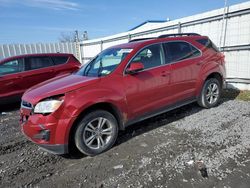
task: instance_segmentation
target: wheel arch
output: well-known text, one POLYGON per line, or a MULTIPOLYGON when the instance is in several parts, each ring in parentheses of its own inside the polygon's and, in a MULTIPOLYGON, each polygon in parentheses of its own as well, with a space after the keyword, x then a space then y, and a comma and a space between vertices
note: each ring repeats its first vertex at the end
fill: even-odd
POLYGON ((203 86, 208 79, 212 78, 216 78, 219 82, 221 87, 223 87, 223 77, 221 73, 217 72, 212 72, 203 77, 203 79, 201 79, 197 88, 198 88, 196 91, 196 96, 199 97, 202 90, 203 86))
POLYGON ((73 123, 71 127, 69 132, 68 139, 69 151, 72 147, 73 141, 73 134, 76 129, 77 125, 85 115, 93 111, 98 110, 104 110, 110 112, 116 118, 118 125, 118 130, 124 130, 125 128, 123 121, 123 117, 120 111, 114 104, 107 102, 98 102, 100 103, 93 104, 86 108, 81 112, 73 123))
POLYGON ((205 84, 205 81, 211 78, 214 78, 218 80, 220 84, 221 88, 223 85, 223 78, 221 74, 217 72, 212 72, 214 73, 209 74, 204 81, 205 84))

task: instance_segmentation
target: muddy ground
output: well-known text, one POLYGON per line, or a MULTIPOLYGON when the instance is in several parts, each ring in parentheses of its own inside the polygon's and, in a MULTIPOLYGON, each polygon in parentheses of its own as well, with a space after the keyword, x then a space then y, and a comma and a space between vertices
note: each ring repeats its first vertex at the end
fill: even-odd
POLYGON ((223 99, 221 103, 218 107, 211 109, 203 109, 194 104, 189 105, 181 108, 144 121, 140 123, 133 125, 126 130, 120 133, 117 143, 112 149, 98 156, 93 157, 75 156, 58 156, 45 152, 29 141, 22 135, 18 122, 19 118, 18 111, 18 105, 6 106, 2 107, 0 114, 0 187, 137 187, 233 187, 250 188, 250 103, 238 100, 223 99), (208 177, 202 177, 200 169, 202 165, 198 161, 203 161, 208 177))

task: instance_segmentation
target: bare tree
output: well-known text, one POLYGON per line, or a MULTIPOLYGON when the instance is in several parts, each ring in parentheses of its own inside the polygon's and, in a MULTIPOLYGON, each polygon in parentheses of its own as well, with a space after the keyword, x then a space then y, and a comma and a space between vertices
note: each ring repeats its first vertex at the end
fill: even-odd
POLYGON ((65 33, 67 32, 62 32, 59 38, 59 41, 62 42, 75 42, 76 40, 75 33, 73 32, 69 32, 65 33))
POLYGON ((80 34, 77 30, 73 32, 62 32, 59 38, 58 38, 60 42, 72 42, 81 41, 88 40, 88 35, 87 31, 81 32, 80 34))

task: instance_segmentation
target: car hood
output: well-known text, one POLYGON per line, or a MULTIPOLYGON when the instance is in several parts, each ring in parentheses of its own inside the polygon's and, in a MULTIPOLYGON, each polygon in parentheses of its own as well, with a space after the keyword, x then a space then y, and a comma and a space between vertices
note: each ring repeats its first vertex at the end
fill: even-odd
POLYGON ((58 77, 52 79, 44 82, 33 87, 24 93, 22 100, 28 101, 29 102, 33 104, 35 104, 41 100, 49 97, 67 93, 68 92, 78 89, 97 82, 101 78, 93 77, 86 77, 78 75, 72 74, 71 75, 58 77))

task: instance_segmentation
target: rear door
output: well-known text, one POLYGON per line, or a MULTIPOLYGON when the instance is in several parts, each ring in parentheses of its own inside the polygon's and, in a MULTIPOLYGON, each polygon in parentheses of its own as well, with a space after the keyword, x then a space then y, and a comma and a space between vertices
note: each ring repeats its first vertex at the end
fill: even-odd
POLYGON ((5 62, 1 64, 0 65, 0 97, 5 97, 17 95, 21 95, 24 90, 24 88, 23 83, 22 85, 23 79, 24 63, 22 58, 18 59, 16 59, 5 62))
POLYGON ((172 96, 172 102, 176 102, 184 100, 191 98, 195 96, 195 92, 196 86, 197 81, 202 62, 201 52, 195 47, 189 43, 184 41, 175 41, 173 42, 168 42, 164 44, 165 54, 166 52, 166 57, 171 63, 172 70, 171 75, 171 80, 170 80, 172 96))
POLYGON ((53 62, 55 65, 54 69, 55 75, 60 75, 73 72, 73 71, 77 69, 73 66, 74 65, 69 63, 70 59, 70 57, 68 56, 52 56, 51 58, 53 62))
POLYGON ((144 64, 144 70, 141 71, 135 74, 128 74, 124 75, 124 82, 127 102, 130 114, 129 119, 133 119, 140 116, 146 115, 150 113, 155 112, 161 108, 169 103, 168 99, 170 90, 169 86, 170 78, 170 72, 171 66, 165 64, 164 53, 163 49, 161 44, 155 44, 144 48, 133 58, 131 62, 140 62, 144 64))
POLYGON ((26 89, 27 89, 37 84, 54 77, 55 76, 54 69, 54 65, 50 57, 46 56, 33 56, 35 57, 31 57, 25 58, 25 72, 23 75, 24 84, 26 89))

